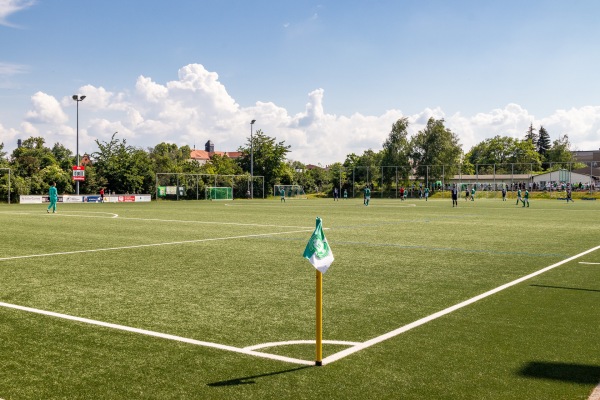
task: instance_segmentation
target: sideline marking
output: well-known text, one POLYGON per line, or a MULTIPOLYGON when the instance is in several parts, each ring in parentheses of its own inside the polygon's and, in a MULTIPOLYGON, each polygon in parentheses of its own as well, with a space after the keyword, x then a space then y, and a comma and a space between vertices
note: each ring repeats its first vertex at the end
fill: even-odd
POLYGON ((486 292, 467 300, 418 320, 380 336, 376 337, 356 346, 344 350, 327 357, 322 360, 322 365, 337 361, 347 356, 384 341, 405 332, 453 312, 459 309, 483 299, 499 292, 557 267, 585 255, 600 249, 600 245, 559 262, 517 279, 513 281, 486 292))
POLYGON ((600 400, 600 382, 594 389, 590 395, 588 399, 589 400, 600 400))
POLYGON ((600 265, 600 263, 596 262, 579 262, 579 264, 595 265, 600 265))
POLYGON ((51 253, 18 256, 0 258, 0 261, 2 261, 31 258, 52 256, 63 255, 67 255, 97 252, 140 248, 160 246, 187 244, 236 239, 240 239, 258 237, 271 236, 295 233, 300 233, 313 232, 314 228, 301 230, 272 233, 258 234, 227 237, 213 238, 190 240, 184 241, 170 242, 147 244, 116 247, 74 251, 51 253))
MULTIPOLYGON (((270 227, 289 228, 294 228, 309 229, 308 227, 298 226, 291 226, 272 224, 263 224, 241 223, 230 222, 210 221, 179 220, 167 219, 158 219, 154 218, 150 219, 146 218, 128 217, 121 217, 117 214, 102 212, 94 212, 99 213, 108 214, 112 217, 85 215, 72 215, 61 213, 52 214, 53 217, 70 217, 93 218, 97 218, 108 219, 117 218, 120 220, 131 220, 155 222, 172 222, 196 224, 221 225, 244 226, 270 227)), ((31 215, 38 216, 42 213, 18 212, 4 212, 0 211, 0 214, 23 215, 31 215)), ((78 212, 76 211, 67 211, 70 212, 78 212)), ((47 215, 47 213, 43 213, 43 215, 47 215)), ((327 230, 331 228, 323 228, 327 230)))
POLYGON ((84 323, 109 328, 161 338, 201 346, 225 350, 248 355, 305 365, 314 365, 314 361, 307 361, 289 357, 255 351, 216 343, 201 341, 193 339, 142 329, 85 318, 27 307, 1 302, 0 306, 33 313, 60 318, 84 323))
MULTIPOLYGON (((348 356, 434 320, 504 290, 580 257, 600 249, 600 245, 583 252, 491 290, 406 325, 395 330, 361 343, 338 341, 325 341, 326 343, 347 344, 354 346, 322 359, 322 365, 332 363, 348 356)), ((255 351, 255 349, 279 345, 299 343, 314 343, 314 341, 305 341, 277 342, 240 348, 209 342, 200 341, 193 339, 136 328, 68 315, 0 302, 0 306, 50 316, 121 330, 197 345, 225 350, 270 359, 305 365, 314 365, 314 361, 309 361, 255 351)), ((264 236, 269 234, 236 237, 205 239, 193 241, 177 242, 178 243, 189 243, 214 240, 219 240, 257 236, 264 236)), ((175 243, 165 243, 152 245, 130 246, 123 248, 142 247, 171 244, 175 243)), ((50 255, 79 253, 88 251, 78 251, 67 253, 55 253, 50 255)), ((99 249, 94 251, 102 251, 111 249, 99 249)), ((600 400, 600 398, 589 398, 593 400, 600 400)), ((296 232, 285 232, 276 234, 292 233, 296 232)))

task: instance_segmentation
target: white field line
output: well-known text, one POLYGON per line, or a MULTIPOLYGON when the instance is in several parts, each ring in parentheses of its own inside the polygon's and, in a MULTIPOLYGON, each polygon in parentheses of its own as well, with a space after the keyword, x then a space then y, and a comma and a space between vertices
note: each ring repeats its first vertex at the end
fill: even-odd
POLYGON ((376 337, 356 346, 346 349, 327 357, 322 360, 323 365, 337 361, 347 356, 394 337, 400 334, 444 316, 476 302, 534 277, 585 255, 600 249, 600 245, 571 257, 508 283, 486 292, 460 303, 418 320, 383 335, 376 337))
MULTIPOLYGON (((265 348, 283 346, 301 344, 308 344, 315 345, 315 340, 293 340, 291 341, 273 342, 260 344, 246 347, 243 349, 250 350, 255 350, 265 348)), ((327 340, 323 340, 322 343, 327 344, 341 345, 350 346, 360 345, 362 343, 356 342, 345 341, 327 340)))
POLYGON ((258 234, 213 238, 191 240, 159 243, 136 245, 116 247, 95 249, 50 253, 16 256, 0 258, 0 261, 6 261, 11 260, 53 256, 77 254, 119 250, 132 249, 161 246, 187 244, 217 241, 258 237, 281 235, 295 233, 300 233, 313 232, 315 229, 303 229, 303 230, 258 234))
POLYGON ((201 341, 193 339, 142 329, 95 320, 84 318, 27 307, 6 303, 0 302, 0 306, 13 309, 79 322, 119 330, 156 337, 195 345, 240 353, 245 355, 254 356, 292 363, 306 365, 314 365, 314 361, 307 361, 278 355, 259 352, 251 350, 216 343, 201 341))
POLYGON ((600 400, 600 384, 598 384, 592 392, 589 397, 588 400, 600 400))
POLYGON ((595 265, 600 265, 600 263, 598 262, 579 262, 579 264, 595 265))
MULTIPOLYGON (((263 224, 241 223, 230 222, 212 221, 177 220, 169 219, 144 218, 130 217, 121 217, 117 214, 102 212, 90 212, 88 213, 104 214, 110 215, 110 217, 93 215, 72 215, 67 213, 77 212, 86 213, 85 211, 69 211, 65 213, 50 214, 49 216, 56 218, 57 217, 95 218, 108 219, 118 218, 120 220, 129 220, 155 222, 170 222, 194 224, 219 225, 242 226, 267 227, 292 228, 301 229, 310 229, 302 226, 289 226, 273 224, 263 224)), ((13 212, 0 212, 0 214, 25 215, 32 215, 37 216, 44 215, 48 215, 47 213, 14 212, 13 212)))

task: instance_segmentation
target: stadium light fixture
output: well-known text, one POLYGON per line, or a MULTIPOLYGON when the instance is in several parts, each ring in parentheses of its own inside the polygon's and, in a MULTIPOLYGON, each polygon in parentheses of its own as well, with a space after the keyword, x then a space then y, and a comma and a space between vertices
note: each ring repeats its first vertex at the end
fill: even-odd
MULTIPOLYGON (((78 167, 80 163, 79 150, 79 137, 78 108, 79 102, 83 101, 86 97, 85 95, 80 96, 78 95, 74 95, 73 94, 72 99, 77 102, 77 114, 76 137, 76 153, 77 161, 76 163, 78 167)), ((79 195, 79 180, 77 180, 76 183, 76 194, 79 195)))
POLYGON ((253 186, 254 182, 253 177, 253 124, 257 121, 253 119, 250 123, 251 143, 251 163, 250 167, 251 179, 251 199, 253 199, 253 186))

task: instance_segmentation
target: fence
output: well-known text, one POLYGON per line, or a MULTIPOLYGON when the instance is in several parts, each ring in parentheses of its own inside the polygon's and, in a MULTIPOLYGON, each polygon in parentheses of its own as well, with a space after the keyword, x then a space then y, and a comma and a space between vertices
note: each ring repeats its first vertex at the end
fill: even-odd
POLYGON ((339 179, 334 179, 331 184, 340 188, 340 192, 347 188, 350 197, 359 197, 367 184, 372 190, 372 196, 391 198, 399 198, 400 187, 406 189, 408 197, 418 197, 418 192, 426 187, 432 192, 439 191, 449 191, 455 183, 461 190, 475 186, 478 191, 499 191, 504 187, 511 192, 520 189, 537 190, 562 190, 568 182, 572 187, 591 192, 599 187, 600 169, 597 162, 584 162, 548 163, 547 171, 536 171, 534 163, 475 164, 470 174, 463 173, 461 165, 421 165, 415 168, 408 166, 386 166, 376 167, 356 166, 344 169, 345 174, 339 173, 339 179))
POLYGON ((205 187, 228 187, 232 188, 233 198, 247 198, 253 196, 253 198, 265 198, 264 176, 254 176, 253 180, 250 175, 191 174, 185 173, 156 173, 156 198, 168 200, 205 200, 205 187))

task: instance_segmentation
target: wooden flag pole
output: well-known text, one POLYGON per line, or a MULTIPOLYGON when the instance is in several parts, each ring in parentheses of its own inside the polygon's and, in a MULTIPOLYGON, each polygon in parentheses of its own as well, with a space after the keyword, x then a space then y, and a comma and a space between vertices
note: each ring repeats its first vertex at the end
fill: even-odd
POLYGON ((316 270, 316 357, 315 366, 322 366, 322 274, 319 270, 316 270))

